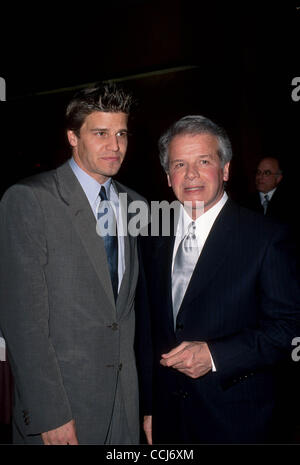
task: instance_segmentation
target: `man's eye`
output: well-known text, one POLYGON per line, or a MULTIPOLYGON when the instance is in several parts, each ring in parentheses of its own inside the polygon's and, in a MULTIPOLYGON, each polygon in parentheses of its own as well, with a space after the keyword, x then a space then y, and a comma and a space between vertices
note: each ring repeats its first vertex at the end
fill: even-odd
POLYGON ((123 138, 127 137, 128 133, 125 131, 121 131, 116 134, 118 137, 125 137, 123 138))
POLYGON ((179 162, 175 164, 175 168, 180 168, 184 166, 184 163, 183 162, 179 162))
POLYGON ((209 163, 208 160, 203 159, 203 160, 200 161, 200 164, 203 165, 207 165, 209 163))
POLYGON ((96 135, 103 137, 107 136, 107 133, 104 131, 98 131, 97 130, 96 135))

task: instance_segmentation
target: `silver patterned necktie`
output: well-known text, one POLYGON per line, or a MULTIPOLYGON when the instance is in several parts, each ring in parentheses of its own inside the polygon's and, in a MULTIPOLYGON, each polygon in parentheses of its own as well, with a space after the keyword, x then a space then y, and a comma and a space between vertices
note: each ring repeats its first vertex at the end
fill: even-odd
POLYGON ((196 237, 196 225, 193 220, 188 227, 188 231, 180 243, 176 253, 172 276, 172 292, 173 310, 174 326, 176 326, 176 319, 185 293, 199 256, 199 249, 196 237))
POLYGON ((264 200, 262 206, 263 204, 264 214, 265 216, 266 214, 269 202, 269 198, 267 193, 264 197, 264 200))

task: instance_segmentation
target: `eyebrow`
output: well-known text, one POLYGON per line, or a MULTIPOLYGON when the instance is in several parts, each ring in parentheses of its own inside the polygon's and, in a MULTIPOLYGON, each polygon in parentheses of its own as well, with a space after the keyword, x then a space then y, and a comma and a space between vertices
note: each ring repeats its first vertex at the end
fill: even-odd
MULTIPOLYGON (((213 158, 213 155, 211 154, 203 154, 198 156, 200 158, 213 158)), ((185 158, 179 158, 172 160, 171 163, 174 163, 180 161, 184 161, 187 159, 185 158)))
MULTIPOLYGON (((109 132, 109 129, 107 128, 91 128, 90 131, 95 132, 100 131, 104 131, 109 132)), ((121 132, 127 132, 129 131, 125 128, 121 128, 117 130, 116 133, 121 132)))

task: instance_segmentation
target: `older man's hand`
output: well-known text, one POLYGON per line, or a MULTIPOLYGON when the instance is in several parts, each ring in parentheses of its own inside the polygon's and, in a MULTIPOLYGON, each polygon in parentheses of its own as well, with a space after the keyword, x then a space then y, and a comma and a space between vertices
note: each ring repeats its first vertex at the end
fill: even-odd
POLYGON ((162 354, 162 357, 160 361, 161 365, 167 367, 171 367, 179 371, 192 378, 198 378, 206 374, 212 369, 212 365, 210 353, 207 343, 198 341, 193 341, 191 342, 183 342, 178 346, 166 354, 162 354))

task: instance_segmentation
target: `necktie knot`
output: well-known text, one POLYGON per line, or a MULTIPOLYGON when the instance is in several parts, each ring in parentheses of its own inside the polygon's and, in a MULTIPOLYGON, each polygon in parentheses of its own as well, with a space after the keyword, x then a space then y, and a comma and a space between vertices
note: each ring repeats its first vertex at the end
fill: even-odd
POLYGON ((106 192, 106 190, 104 186, 101 186, 100 192, 99 194, 101 201, 107 201, 108 199, 106 192))
POLYGON ((192 221, 188 226, 188 235, 191 236, 192 239, 196 239, 196 225, 194 221, 192 221))
POLYGON ((188 230, 186 235, 183 241, 183 246, 187 253, 195 251, 195 248, 198 248, 198 244, 196 239, 196 225, 194 221, 192 221, 188 226, 188 230))
POLYGON ((266 214, 269 202, 269 198, 268 194, 265 194, 264 196, 264 200, 262 205, 263 205, 264 212, 264 216, 266 214))
POLYGON ((116 217, 112 206, 107 196, 106 190, 104 186, 101 186, 100 193, 99 191, 100 202, 97 213, 98 225, 98 231, 101 236, 111 235, 110 236, 117 234, 116 226, 116 217))

